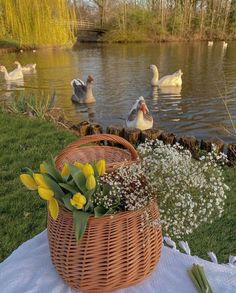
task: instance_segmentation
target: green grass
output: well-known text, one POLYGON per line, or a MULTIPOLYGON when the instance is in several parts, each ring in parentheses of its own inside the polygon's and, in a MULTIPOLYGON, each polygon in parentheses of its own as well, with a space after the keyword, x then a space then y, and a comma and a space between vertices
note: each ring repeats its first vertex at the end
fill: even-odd
MULTIPOLYGON (((64 130, 58 129, 54 124, 36 119, 31 119, 20 116, 0 112, 0 127, 1 131, 0 140, 0 219, 1 223, 0 236, 0 261, 5 258, 22 243, 45 229, 46 225, 46 208, 45 203, 40 199, 38 195, 27 190, 19 181, 20 169, 26 166, 31 168, 37 170, 40 163, 51 155, 55 155, 69 143, 77 138, 76 136, 64 130)), ((236 170, 232 168, 226 167, 224 172, 227 184, 231 187, 226 204, 224 215, 212 224, 205 224, 200 227, 190 236, 183 240, 188 241, 193 254, 208 259, 207 254, 208 251, 214 251, 217 255, 220 262, 227 262, 229 255, 236 255, 236 182, 235 180, 236 170)))
POLYGON ((1 131, 0 138, 0 150, 1 154, 0 159, 0 220, 1 224, 0 235, 0 259, 3 260, 5 258, 22 243, 45 229, 46 225, 46 214, 45 203, 39 198, 37 194, 26 190, 26 188, 19 182, 20 169, 26 166, 38 170, 39 164, 45 159, 50 158, 51 154, 55 155, 77 137, 67 131, 56 128, 54 124, 36 119, 31 119, 20 116, 13 115, 0 112, 0 127, 1 131))

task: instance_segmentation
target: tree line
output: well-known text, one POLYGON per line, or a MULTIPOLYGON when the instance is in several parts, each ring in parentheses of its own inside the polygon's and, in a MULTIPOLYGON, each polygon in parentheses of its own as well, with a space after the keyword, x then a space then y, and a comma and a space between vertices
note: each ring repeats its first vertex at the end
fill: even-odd
POLYGON ((96 22, 99 26, 109 29, 104 39, 118 41, 127 40, 137 40, 142 39, 150 41, 173 39, 225 39, 234 39, 236 35, 236 0, 115 0, 74 0, 73 3, 76 8, 78 18, 85 18, 96 22))

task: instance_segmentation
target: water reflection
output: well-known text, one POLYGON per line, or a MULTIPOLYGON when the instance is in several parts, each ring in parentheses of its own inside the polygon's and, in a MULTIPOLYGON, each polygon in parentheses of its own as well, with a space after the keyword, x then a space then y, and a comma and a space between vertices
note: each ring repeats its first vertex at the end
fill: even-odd
POLYGON ((76 112, 80 118, 81 121, 85 120, 90 122, 91 123, 95 123, 96 121, 96 107, 94 103, 88 104, 83 104, 73 103, 73 106, 76 112))
POLYGON ((109 45, 105 44, 101 45, 91 44, 80 45, 78 50, 61 50, 55 51, 51 50, 39 51, 35 54, 31 52, 5 54, 1 56, 1 62, 10 70, 16 60, 23 64, 32 63, 37 63, 37 72, 33 74, 25 74, 24 79, 24 85, 16 85, 12 84, 8 86, 0 75, 0 100, 4 99, 13 93, 18 96, 22 92, 26 95, 34 94, 40 96, 49 96, 56 90, 56 104, 63 109, 67 117, 77 123, 83 120, 100 123, 105 127, 111 124, 125 125, 125 118, 136 99, 140 96, 144 96, 154 119, 154 125, 177 134, 194 135, 201 137, 218 136, 232 142, 232 138, 219 127, 219 122, 231 123, 222 100, 227 88, 226 96, 229 101, 229 108, 234 121, 236 117, 236 98, 235 94, 236 82, 236 42, 229 42, 227 50, 223 50, 221 42, 215 42, 212 47, 208 47, 206 42, 187 43, 133 44, 123 45, 119 44, 109 45), (72 89, 70 83, 72 79, 77 78, 84 80, 90 73, 95 77, 94 86, 94 94, 97 102, 93 105, 76 105, 71 102, 72 89), (167 88, 158 89, 150 87, 151 74, 148 68, 149 64, 156 64, 160 70, 160 76, 164 76, 181 68, 184 74, 182 88, 167 88))
POLYGON ((163 95, 168 95, 168 94, 172 96, 173 97, 181 97, 181 93, 182 87, 175 87, 171 86, 173 87, 164 87, 160 88, 160 93, 163 95))

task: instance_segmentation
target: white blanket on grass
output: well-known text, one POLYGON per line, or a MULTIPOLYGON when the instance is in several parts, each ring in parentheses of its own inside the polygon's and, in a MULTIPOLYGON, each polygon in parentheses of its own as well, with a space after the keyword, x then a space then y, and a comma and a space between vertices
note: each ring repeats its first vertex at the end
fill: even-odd
MULTIPOLYGON (((58 275, 53 266, 50 258, 48 245, 47 232, 46 230, 32 239, 24 243, 17 249, 4 261, 0 265, 0 293, 73 293, 77 292, 67 286, 58 275)), ((212 286, 214 293, 236 293, 236 267, 232 266, 215 264, 201 259, 197 257, 189 256, 167 247, 163 247, 161 259, 156 269, 151 276, 139 284, 128 288, 115 291, 117 293, 198 293, 186 271, 191 267, 193 263, 203 264, 209 281, 212 286)))

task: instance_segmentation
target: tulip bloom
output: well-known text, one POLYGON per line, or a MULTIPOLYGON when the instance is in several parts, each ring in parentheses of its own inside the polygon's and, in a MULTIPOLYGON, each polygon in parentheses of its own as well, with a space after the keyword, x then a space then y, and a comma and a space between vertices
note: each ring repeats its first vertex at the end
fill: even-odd
POLYGON ((68 163, 64 163, 64 165, 61 172, 61 176, 68 176, 69 174, 69 172, 68 163))
POLYGON ((47 171, 44 164, 42 162, 40 165, 40 173, 42 174, 47 172, 47 171))
POLYGON ((78 168, 82 171, 83 170, 84 164, 83 164, 79 162, 74 162, 74 166, 76 166, 78 168))
POLYGON ((37 190, 38 187, 37 184, 33 178, 28 174, 21 174, 20 177, 21 182, 28 188, 26 189, 33 190, 37 190))
POLYGON ((43 175, 38 173, 34 173, 33 175, 34 179, 38 186, 46 189, 50 189, 50 188, 47 184, 45 180, 43 175))
POLYGON ((94 175, 91 175, 87 177, 86 182, 86 188, 89 190, 91 190, 95 188, 96 186, 96 181, 94 175))
POLYGON ((47 188, 39 187, 38 188, 38 192, 41 198, 48 201, 49 200, 50 200, 54 197, 54 193, 53 190, 47 188))
POLYGON ((48 206, 50 213, 51 217, 55 220, 57 219, 59 212, 59 206, 57 201, 54 197, 50 200, 49 201, 48 206))
POLYGON ((94 171, 92 166, 90 165, 92 164, 86 163, 83 167, 82 171, 86 178, 90 176, 90 175, 94 175, 94 171))
POLYGON ((96 168, 98 172, 99 176, 103 176, 105 173, 106 165, 105 160, 99 160, 96 164, 96 168))
POLYGON ((86 199, 85 196, 78 192, 79 193, 74 194, 73 198, 71 199, 70 200, 71 205, 75 207, 77 209, 82 209, 86 203, 86 199))

